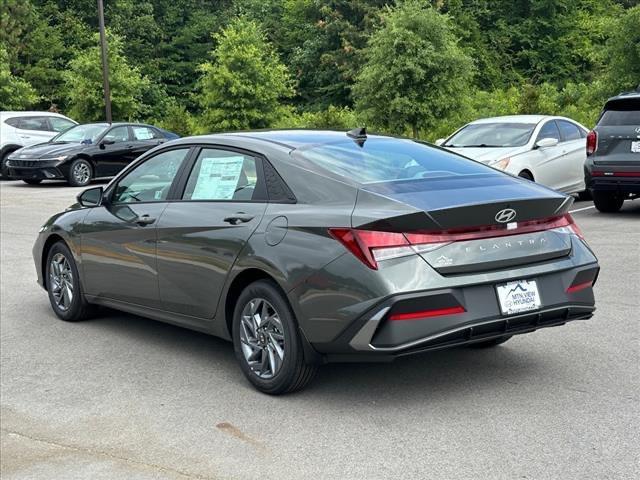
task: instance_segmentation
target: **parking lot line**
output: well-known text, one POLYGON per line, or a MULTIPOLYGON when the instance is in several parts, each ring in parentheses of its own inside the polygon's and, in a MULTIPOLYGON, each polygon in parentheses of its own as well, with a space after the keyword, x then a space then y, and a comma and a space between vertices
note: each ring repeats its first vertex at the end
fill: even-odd
POLYGON ((568 213, 574 213, 586 210, 595 208, 595 206, 593 205, 590 206, 578 209, 568 211, 570 212, 568 213))

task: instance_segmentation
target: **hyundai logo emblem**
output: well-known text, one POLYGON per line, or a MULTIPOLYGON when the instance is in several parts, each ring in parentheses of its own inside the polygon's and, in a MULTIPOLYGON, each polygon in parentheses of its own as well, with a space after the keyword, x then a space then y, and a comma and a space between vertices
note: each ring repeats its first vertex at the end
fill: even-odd
POLYGON ((501 210, 495 215, 495 220, 500 223, 506 223, 510 222, 515 219, 515 218, 517 214, 515 210, 510 208, 505 209, 501 210))

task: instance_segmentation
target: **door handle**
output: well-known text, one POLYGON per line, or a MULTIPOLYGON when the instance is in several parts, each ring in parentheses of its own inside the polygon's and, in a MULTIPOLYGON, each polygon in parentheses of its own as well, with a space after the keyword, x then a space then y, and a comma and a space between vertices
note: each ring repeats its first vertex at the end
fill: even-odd
POLYGON ((126 145, 126 147, 124 148, 128 149, 132 149, 135 147, 132 145, 126 145))
POLYGON ((148 215, 144 215, 140 217, 138 217, 134 222, 141 226, 144 226, 152 224, 156 221, 156 219, 148 215))
POLYGON ((235 214, 224 218, 224 221, 233 225, 236 225, 240 223, 245 223, 250 221, 255 217, 252 215, 250 215, 243 212, 239 212, 235 214))

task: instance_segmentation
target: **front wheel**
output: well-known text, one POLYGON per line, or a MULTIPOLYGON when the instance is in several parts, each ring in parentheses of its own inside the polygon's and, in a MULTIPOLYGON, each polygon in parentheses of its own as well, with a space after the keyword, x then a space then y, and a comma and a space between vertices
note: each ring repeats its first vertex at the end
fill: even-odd
POLYGON ((615 193, 603 192, 594 191, 593 194, 593 199, 595 207, 601 212, 606 213, 613 213, 618 212, 621 208, 625 199, 615 193))
POLYGON ((305 363, 302 343, 294 315, 286 299, 276 286, 271 281, 261 280, 251 284, 241 293, 235 306, 232 335, 236 357, 246 378, 261 392, 274 395, 292 392, 303 388, 315 375, 317 367, 305 363))
POLYGON ((78 187, 83 187, 88 185, 91 181, 93 174, 93 168, 90 162, 84 159, 75 159, 71 164, 69 170, 69 174, 68 183, 73 186, 78 187))
POLYGON ((87 319, 93 315, 95 308, 86 301, 83 294, 77 267, 70 250, 64 242, 60 241, 52 246, 48 253, 46 262, 45 279, 50 302, 55 314, 61 319, 67 321, 79 321, 87 319))

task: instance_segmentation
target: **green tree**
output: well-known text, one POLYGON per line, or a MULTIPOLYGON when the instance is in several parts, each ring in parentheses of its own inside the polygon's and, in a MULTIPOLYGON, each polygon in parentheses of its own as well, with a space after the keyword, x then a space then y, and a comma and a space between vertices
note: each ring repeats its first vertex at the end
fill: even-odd
POLYGON ((608 68, 608 76, 611 87, 610 93, 614 94, 622 90, 629 90, 640 86, 640 4, 628 10, 617 22, 616 29, 607 47, 607 57, 611 59, 608 68))
POLYGON ((199 66, 202 74, 198 99, 203 112, 199 130, 206 131, 248 129, 269 127, 279 120, 284 113, 281 101, 293 95, 293 89, 287 69, 279 60, 271 44, 267 42, 264 34, 255 22, 239 17, 220 33, 214 36, 219 46, 212 52, 213 62, 207 62, 199 66))
MULTIPOLYGON (((102 74, 100 49, 98 45, 98 34, 94 38, 96 45, 83 51, 78 52, 69 65, 69 69, 65 72, 65 90, 69 108, 69 115, 79 121, 98 121, 104 119, 104 108, 102 74)), ((111 99, 113 116, 114 120, 133 120, 143 118, 150 112, 149 106, 144 104, 142 100, 145 94, 150 89, 150 81, 141 74, 137 68, 130 66, 123 54, 123 44, 121 38, 115 35, 109 35, 109 60, 111 99)))
POLYGON ((9 57, 4 46, 0 45, 0 110, 23 110, 35 104, 38 100, 38 96, 36 92, 28 82, 11 74, 9 63, 9 57))
POLYGON ((474 69, 472 61, 458 45, 448 17, 417 0, 409 0, 394 9, 388 9, 383 18, 385 25, 371 36, 367 53, 368 60, 358 77, 354 92, 357 107, 373 125, 379 125, 394 132, 402 133, 410 125, 413 137, 419 137, 419 130, 433 128, 439 120, 459 108, 460 102, 468 90, 468 85, 472 78, 474 69))

